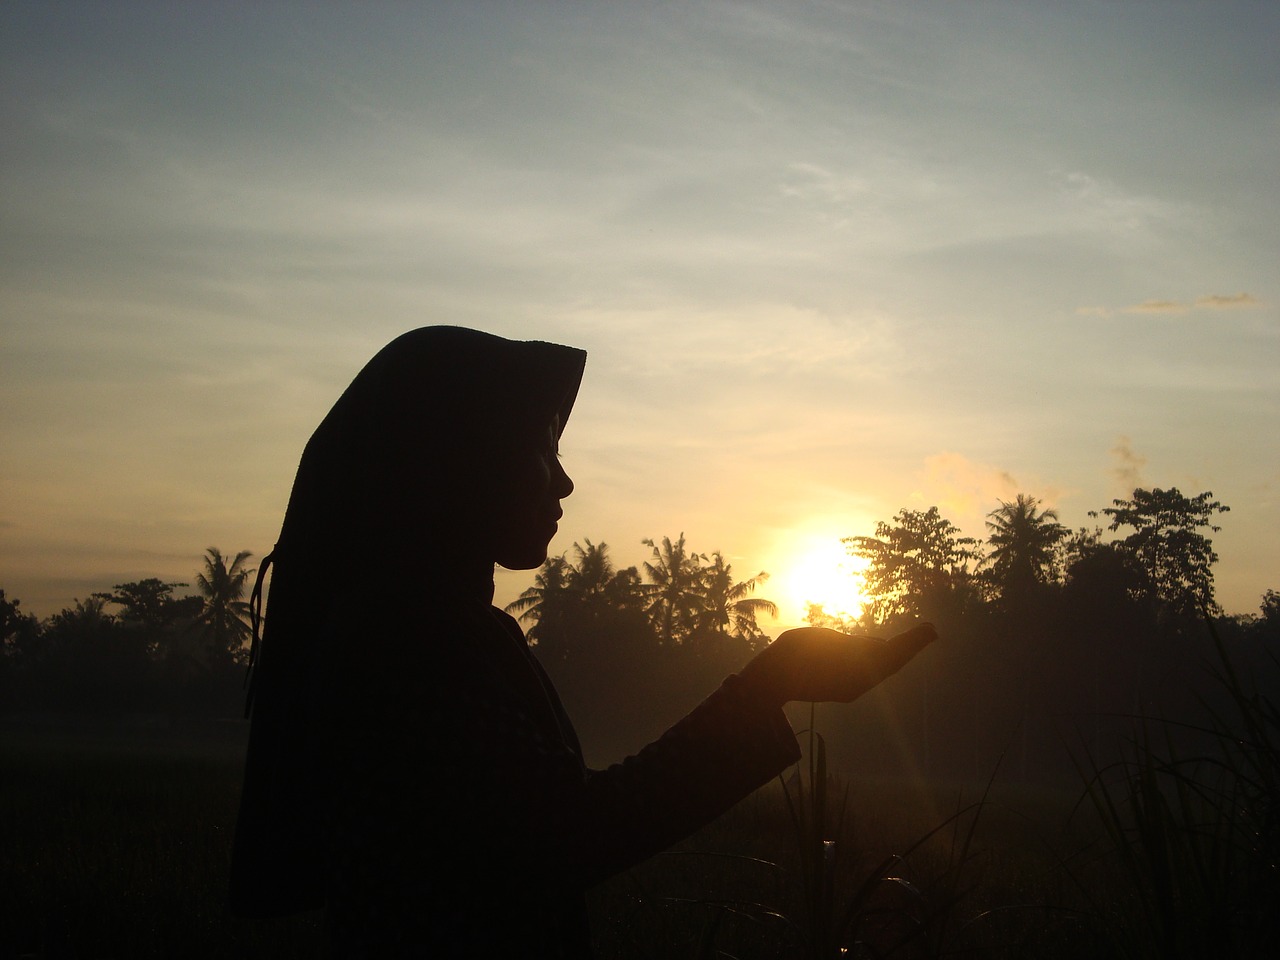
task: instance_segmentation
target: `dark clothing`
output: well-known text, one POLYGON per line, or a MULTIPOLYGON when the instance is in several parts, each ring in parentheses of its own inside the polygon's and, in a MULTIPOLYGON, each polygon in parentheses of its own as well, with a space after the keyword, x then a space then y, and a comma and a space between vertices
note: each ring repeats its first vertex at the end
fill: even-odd
MULTIPOLYGON (((797 743, 782 711, 760 707, 739 694, 735 677, 641 753, 602 771, 586 770, 571 722, 513 618, 478 603, 446 617, 429 641, 410 636, 380 652, 398 666, 393 673, 366 663, 344 666, 349 697, 334 724, 331 752, 314 758, 310 812, 250 808, 248 787, 240 830, 244 840, 273 821, 316 822, 305 857, 312 862, 291 881, 309 884, 329 909, 335 945, 343 956, 453 956, 590 957, 583 890, 690 834, 799 758, 797 743)), ((238 863, 240 876, 260 874, 265 898, 286 878, 269 878, 289 863, 238 863)))
POLYGON ((230 906, 245 916, 270 917, 324 907, 339 957, 585 957, 590 954, 582 891, 692 832, 798 758, 795 740, 782 712, 750 703, 733 679, 653 745, 605 771, 587 771, 571 723, 513 619, 491 607, 493 564, 510 529, 548 521, 572 488, 562 470, 555 489, 545 460, 550 431, 564 429, 586 363, 583 350, 536 341, 518 342, 462 328, 434 327, 407 332, 379 352, 352 381, 308 442, 301 460, 274 558, 270 602, 260 645, 255 641, 250 692, 253 720, 231 871, 230 906), (340 588, 333 581, 333 557, 356 560, 340 588))

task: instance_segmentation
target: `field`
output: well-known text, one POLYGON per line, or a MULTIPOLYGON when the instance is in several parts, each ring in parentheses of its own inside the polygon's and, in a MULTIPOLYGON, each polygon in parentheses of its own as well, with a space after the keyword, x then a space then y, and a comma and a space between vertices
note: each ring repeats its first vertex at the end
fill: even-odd
POLYGON ((236 814, 245 731, 239 724, 147 725, 96 725, 62 722, 4 726, 0 741, 4 786, 0 794, 1 854, 0 880, 7 895, 0 899, 0 956, 41 958, 156 957, 316 957, 322 940, 316 918, 266 925, 245 923, 228 916, 223 905, 232 830, 236 814))
MULTIPOLYGON (((807 768, 765 788, 689 841, 592 891, 593 924, 601 957, 745 957, 817 956, 845 945, 854 955, 895 948, 895 955, 1058 956, 1078 950, 1093 933, 1062 864, 1081 874, 1089 832, 1059 830, 1078 794, 1033 790, 995 782, 982 806, 948 818, 982 796, 985 784, 913 788, 898 782, 851 782, 829 776, 823 811, 807 768), (840 914, 855 905, 853 925, 838 931, 840 914), (938 834, 912 850, 913 843, 941 824, 938 834), (845 786, 850 789, 846 817, 839 816, 845 786), (879 869, 886 856, 910 854, 879 869)), ((227 915, 223 900, 246 728, 237 722, 101 724, 50 721, 0 726, 2 857, 0 864, 0 956, 37 958, 158 957, 316 957, 324 955, 322 921, 315 915, 275 923, 250 923, 227 915)))

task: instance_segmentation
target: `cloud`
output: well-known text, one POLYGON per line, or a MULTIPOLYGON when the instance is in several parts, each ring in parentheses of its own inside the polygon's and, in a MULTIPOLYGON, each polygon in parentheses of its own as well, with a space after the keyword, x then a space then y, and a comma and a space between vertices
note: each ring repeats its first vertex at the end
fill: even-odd
POLYGON ((1150 299, 1123 309, 1123 313, 1149 313, 1162 314, 1183 313, 1188 310, 1188 306, 1182 302, 1170 300, 1150 299))
POLYGON ((1246 292, 1232 295, 1220 295, 1216 294, 1199 297, 1195 302, 1196 308, 1217 309, 1251 308, 1261 306, 1263 302, 1246 292))
POLYGON ((1143 485, 1142 470, 1147 463, 1147 458, 1138 454, 1133 450, 1130 438, 1122 435, 1117 438, 1116 444, 1110 451, 1114 464, 1109 472, 1117 482, 1124 496, 1129 496, 1133 490, 1143 485))
POLYGON ((871 312, 844 314, 780 303, 760 303, 730 308, 704 308, 692 305, 650 310, 582 310, 565 315, 567 335, 610 365, 615 376, 634 377, 652 389, 659 383, 677 383, 686 396, 701 389, 724 390, 719 383, 729 371, 738 383, 751 376, 770 382, 789 375, 811 383, 811 377, 832 377, 852 371, 879 382, 897 372, 902 361, 892 317, 871 312), (707 378, 710 386, 699 386, 695 378, 707 378))
POLYGON ((1117 313, 1132 314, 1184 314, 1190 311, 1251 308, 1262 306, 1263 302, 1247 292, 1229 295, 1213 294, 1200 296, 1190 303, 1178 300, 1153 298, 1118 309, 1096 305, 1077 307, 1075 313, 1080 316, 1109 317, 1117 313))
POLYGON ((923 491, 926 498, 953 513, 963 515, 984 514, 996 505, 996 501, 1012 499, 1019 490, 1018 481, 1006 470, 974 461, 956 452, 946 452, 928 457, 924 461, 923 491))
POLYGON ((787 177, 780 187, 783 196, 804 201, 844 205, 865 197, 872 188, 866 177, 854 175, 839 175, 821 166, 805 162, 794 162, 789 165, 787 177))
POLYGON ((1130 236, 1186 223, 1193 215, 1186 204, 1136 192, 1116 183, 1078 172, 1054 173, 1059 189, 1069 202, 1073 218, 1083 226, 1114 235, 1130 236))

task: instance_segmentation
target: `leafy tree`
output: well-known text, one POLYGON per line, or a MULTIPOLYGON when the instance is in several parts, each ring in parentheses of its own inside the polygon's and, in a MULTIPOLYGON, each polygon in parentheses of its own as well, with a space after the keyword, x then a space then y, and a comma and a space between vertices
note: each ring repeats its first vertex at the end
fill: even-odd
POLYGON ((1260 608, 1260 619, 1265 622, 1280 626, 1280 591, 1273 589, 1267 589, 1263 596, 1260 608))
POLYGON ((143 580, 114 585, 112 593, 100 592, 93 594, 92 598, 120 606, 119 621, 128 624, 138 624, 152 631, 165 629, 179 619, 196 615, 200 599, 193 597, 175 598, 172 591, 189 584, 178 582, 164 582, 156 578, 148 578, 143 580))
POLYGON ((102 593, 96 593, 84 600, 76 599, 72 607, 64 609, 57 614, 51 616, 45 626, 46 631, 53 631, 70 628, 87 631, 96 631, 117 623, 120 619, 105 611, 105 606, 108 601, 102 593))
POLYGON ((202 600, 196 596, 174 597, 174 590, 188 585, 184 583, 160 581, 157 577, 115 585, 112 592, 97 592, 90 598, 105 604, 114 604, 121 608, 115 617, 122 629, 131 637, 131 641, 154 659, 171 661, 174 666, 180 663, 201 663, 207 659, 194 641, 192 630, 202 607, 202 600))
POLYGON ((646 609, 662 643, 675 646, 686 641, 696 628, 699 615, 705 608, 704 588, 702 579, 701 564, 705 557, 687 550, 683 532, 675 542, 665 536, 658 546, 652 538, 641 541, 652 549, 652 562, 644 562, 643 567, 649 581, 645 591, 647 599, 646 609))
POLYGON ((891 523, 878 521, 874 537, 849 537, 842 540, 850 555, 866 559, 869 563, 863 573, 866 594, 872 598, 870 617, 880 623, 898 616, 933 616, 964 606, 974 588, 968 565, 981 559, 978 540, 963 536, 951 522, 941 517, 938 507, 932 506, 926 511, 900 509, 891 523))
POLYGON ((103 595, 95 594, 52 616, 43 624, 37 654, 30 659, 28 677, 39 708, 94 712, 136 709, 146 700, 147 687, 153 676, 151 637, 146 629, 136 624, 128 625, 105 609, 107 601, 103 595))
POLYGON ((1038 510, 1038 498, 1019 493, 1013 502, 1000 500, 1000 506, 989 513, 986 525, 990 533, 987 541, 991 549, 988 559, 991 564, 989 575, 1004 600, 1016 603, 1025 602, 1038 586, 1051 580, 1055 561, 1055 547, 1069 532, 1058 521, 1057 513, 1052 509, 1038 510))
POLYGON ((17 698, 16 683, 29 665, 29 661, 36 648, 39 635, 39 624, 35 616, 21 613, 19 600, 6 600, 4 590, 0 588, 0 711, 13 708, 17 698))
POLYGON ((1203 527, 1217 533, 1221 528, 1210 521, 1215 514, 1229 512, 1230 508, 1213 499, 1210 490, 1188 498, 1176 488, 1146 490, 1138 487, 1129 500, 1114 499, 1113 506, 1101 512, 1111 518, 1110 532, 1128 526, 1134 531, 1120 542, 1146 576, 1146 593, 1178 615, 1195 616, 1204 608, 1215 614, 1221 612, 1214 598, 1213 564, 1218 560, 1210 539, 1199 532, 1203 527))
POLYGON ((1130 553, 1120 543, 1104 541, 1102 528, 1082 528, 1059 541, 1057 561, 1064 573, 1061 606, 1056 617, 1060 629, 1085 644, 1123 644, 1132 649, 1136 637, 1148 635, 1154 627, 1150 605, 1141 601, 1145 591, 1146 577, 1130 553))
POLYGON ((639 612, 643 618, 645 598, 644 586, 637 568, 632 566, 614 572, 602 594, 602 599, 611 608, 639 612))
POLYGON ((1253 621, 1251 633, 1260 640, 1272 642, 1280 642, 1280 591, 1273 589, 1267 589, 1262 598, 1259 615, 1253 621))
POLYGON ((39 629, 38 619, 33 615, 20 613, 20 600, 7 600, 3 589, 0 589, 0 658, 18 657, 28 650, 39 629))
POLYGON ((251 635, 249 603, 244 599, 249 579, 256 570, 247 566, 246 562, 253 554, 249 551, 240 551, 228 562, 217 547, 208 547, 204 559, 204 570, 196 575, 196 586, 204 602, 197 619, 205 627, 207 640, 216 658, 228 657, 236 662, 242 662, 246 656, 246 647, 251 635))
POLYGON ((734 583, 731 564, 726 563, 720 550, 711 555, 711 563, 701 568, 703 608, 698 617, 699 628, 721 638, 734 637, 745 641, 751 646, 764 645, 769 639, 758 624, 757 617, 761 614, 777 617, 777 606, 769 600, 752 597, 757 585, 768 579, 768 574, 762 571, 754 577, 734 583))
POLYGON ((1280 591, 1273 589, 1267 589, 1262 597, 1261 608, 1262 617, 1265 619, 1280 619, 1280 591))

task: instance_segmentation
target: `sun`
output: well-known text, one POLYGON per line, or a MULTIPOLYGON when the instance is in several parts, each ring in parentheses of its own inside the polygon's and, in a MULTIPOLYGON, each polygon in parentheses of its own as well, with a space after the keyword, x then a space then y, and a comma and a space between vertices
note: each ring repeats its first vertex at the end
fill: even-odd
POLYGON ((857 619, 870 599, 863 593, 865 584, 862 573, 869 563, 863 558, 849 556, 839 539, 834 537, 829 540, 816 540, 806 544, 788 567, 786 575, 786 588, 793 607, 804 614, 809 603, 820 604, 826 613, 848 619, 857 619))

